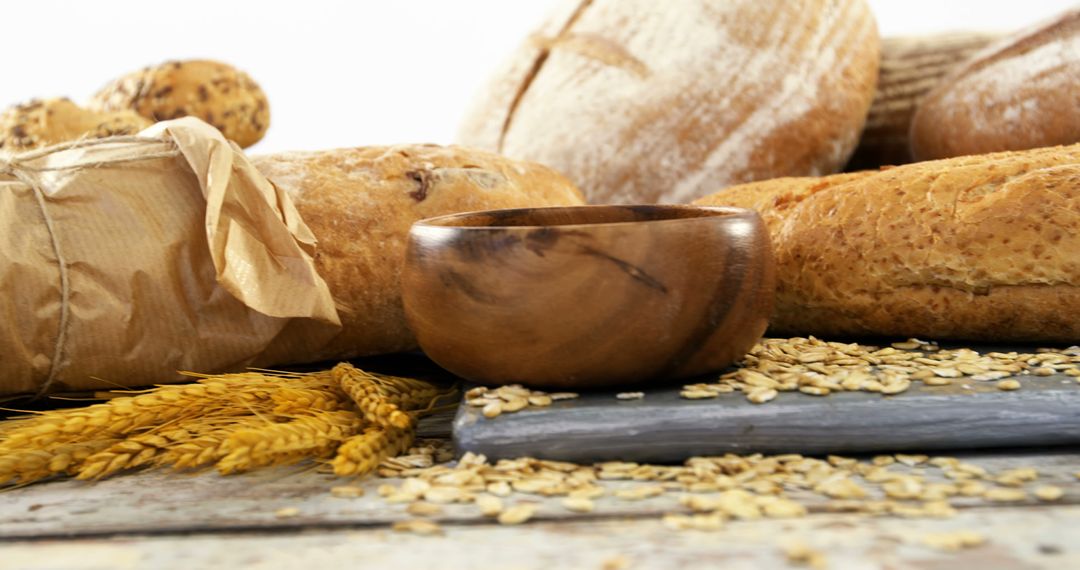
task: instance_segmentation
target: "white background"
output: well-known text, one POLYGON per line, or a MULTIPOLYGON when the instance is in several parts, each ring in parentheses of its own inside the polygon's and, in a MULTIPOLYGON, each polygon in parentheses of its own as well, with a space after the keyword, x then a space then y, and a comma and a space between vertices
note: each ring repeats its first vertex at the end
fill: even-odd
MULTIPOLYGON (((183 0, 178 2, 100 0, 78 1, 40 0, 4 1, 4 72, 0 84, 0 107, 37 97, 67 96, 81 102, 114 76, 166 59, 211 58, 229 62, 247 71, 265 88, 271 103, 272 123, 268 136, 252 150, 262 152, 408 142, 452 143, 460 117, 470 98, 494 68, 540 21, 553 0, 367 0, 349 2, 324 0, 276 1, 183 0)), ((869 0, 883 36, 953 30, 1014 30, 1077 4, 1068 0, 869 0)))

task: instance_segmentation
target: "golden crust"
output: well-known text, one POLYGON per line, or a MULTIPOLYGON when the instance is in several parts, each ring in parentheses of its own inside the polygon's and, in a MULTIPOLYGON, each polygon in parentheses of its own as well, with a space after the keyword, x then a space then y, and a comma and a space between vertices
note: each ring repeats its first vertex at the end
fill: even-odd
POLYGON ((1080 197, 1080 145, 956 158, 818 179, 788 179, 729 188, 695 203, 761 208, 772 234, 778 269, 778 298, 771 330, 780 334, 879 335, 1002 341, 1074 342, 1080 339, 1080 197))
POLYGON ((1080 117, 1076 112, 1080 72, 1080 9, 1073 9, 1050 21, 997 42, 955 70, 938 84, 920 103, 912 121, 910 138, 913 156, 919 160, 1010 150, 1019 150, 1080 142, 1080 117))
POLYGON ((197 117, 219 129, 226 137, 245 148, 259 141, 269 127, 270 115, 268 100, 259 85, 247 74, 227 64, 206 60, 169 61, 125 75, 109 83, 94 96, 91 107, 107 111, 130 109, 153 121, 169 120, 185 116, 197 117))
POLYGON ((35 100, 8 108, 0 116, 0 150, 16 152, 24 151, 82 138, 102 138, 112 136, 133 134, 150 125, 150 121, 131 111, 98 112, 80 107, 65 97, 45 100, 35 100))
POLYGON ((545 23, 513 55, 475 100, 460 130, 459 141, 519 159, 537 161, 561 171, 586 192, 591 203, 687 202, 718 186, 782 176, 832 173, 842 168, 855 147, 873 97, 878 68, 879 40, 872 14, 863 0, 784 2, 773 0, 691 0, 672 4, 647 0, 568 0, 560 4, 545 23))
POLYGON ((490 153, 462 148, 430 145, 403 145, 255 156, 251 159, 258 169, 293 198, 302 217, 319 240, 316 264, 338 303, 344 329, 326 348, 311 355, 309 360, 335 359, 411 350, 417 345, 406 325, 399 290, 400 273, 411 223, 425 218, 458 212, 502 208, 579 205, 584 202, 579 191, 564 177, 541 165, 509 160, 490 153))

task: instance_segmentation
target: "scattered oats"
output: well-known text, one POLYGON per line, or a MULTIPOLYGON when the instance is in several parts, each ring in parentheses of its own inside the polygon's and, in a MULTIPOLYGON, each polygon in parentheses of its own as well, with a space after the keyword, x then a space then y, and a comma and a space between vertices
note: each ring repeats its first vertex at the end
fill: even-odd
POLYGON ((977 532, 969 530, 954 531, 935 533, 924 535, 920 541, 925 545, 939 550, 950 551, 957 551, 982 545, 985 541, 985 537, 981 534, 977 532))
POLYGON ((425 536, 440 535, 444 534, 443 529, 436 523, 432 521, 423 519, 415 519, 411 520, 401 521, 395 522, 392 526, 392 530, 396 532, 406 532, 425 536))
POLYGON ((587 498, 575 497, 567 497, 561 500, 562 506, 568 510, 575 512, 587 513, 593 511, 595 507, 593 501, 587 498))
POLYGON ((762 509, 766 517, 773 518, 790 518, 803 517, 807 515, 807 510, 805 506, 796 502, 786 499, 780 499, 765 504, 762 509))
POLYGON ((983 497, 987 500, 995 502, 1013 502, 1022 501, 1027 498, 1027 494, 1023 489, 1009 488, 992 488, 984 493, 983 497))
POLYGON ((830 394, 830 389, 818 386, 802 386, 799 388, 799 392, 810 395, 819 396, 826 396, 830 394))
POLYGON ((1040 486, 1034 489, 1033 493, 1040 501, 1055 501, 1059 499, 1064 495, 1064 491, 1060 488, 1055 486, 1046 485, 1044 486, 1040 486))
POLYGON ((440 505, 427 502, 419 501, 409 504, 406 508, 406 512, 415 516, 434 516, 442 513, 442 508, 440 505))
POLYGON ((568 497, 578 499, 594 499, 604 495, 606 491, 604 487, 593 485, 580 487, 568 493, 568 497))
POLYGON ((622 392, 615 395, 616 399, 623 400, 636 400, 643 399, 645 395, 644 392, 622 392))
POLYGON ((397 488, 392 485, 388 484, 382 484, 377 487, 377 494, 382 497, 387 497, 397 492, 397 488))
POLYGON ((902 464, 912 467, 919 464, 926 463, 930 458, 926 455, 895 454, 895 459, 902 464))
POLYGON ((880 466, 886 466, 895 463, 897 459, 895 457, 887 455, 879 455, 873 457, 871 461, 873 465, 880 466))
POLYGON ((547 394, 553 401, 558 401, 579 398, 579 394, 570 392, 559 392, 547 394))
POLYGON ((500 415, 503 411, 503 403, 496 401, 484 405, 482 409, 482 414, 485 418, 492 419, 500 415))
POLYGON ((1038 478, 1038 473, 1036 469, 1029 467, 1018 468, 1010 469, 1000 473, 994 480, 998 484, 1002 485, 1018 487, 1023 485, 1024 483, 1033 481, 1038 478))
POLYGON ((935 376, 930 376, 922 379, 923 384, 930 386, 944 386, 952 384, 952 379, 935 376))
POLYGON ((758 404, 762 404, 773 400, 778 394, 777 390, 770 388, 760 388, 749 391, 747 394, 746 398, 753 403, 758 404))
POLYGON ((986 492, 986 486, 982 483, 975 481, 968 481, 958 485, 958 494, 965 496, 983 496, 986 492))
POLYGON ((1020 382, 1014 379, 1008 379, 997 382, 996 386, 999 390, 1006 391, 1012 391, 1017 390, 1021 388, 1020 382))
POLYGON ((503 510, 503 501, 496 496, 484 494, 476 497, 475 502, 483 516, 492 517, 498 516, 503 510))
POLYGON ((299 509, 295 507, 287 507, 278 509, 274 512, 274 516, 279 519, 295 517, 300 513, 299 509))
POLYGON ((468 500, 467 495, 461 488, 448 486, 433 487, 423 492, 423 498, 427 501, 434 503, 443 504, 458 502, 465 502, 468 500))
POLYGON ((331 488, 331 492, 332 496, 342 498, 356 498, 364 496, 364 490, 362 487, 354 486, 336 486, 331 488))
POLYGON ((1080 377, 1080 368, 1072 367, 1062 370, 1065 375, 1076 377, 1080 377))
POLYGON ((696 514, 692 515, 670 514, 665 514, 661 520, 662 524, 670 529, 680 531, 687 530, 710 531, 722 530, 724 519, 718 514, 696 514))
POLYGON ((528 397, 527 401, 529 405, 533 406, 542 407, 546 407, 551 405, 553 400, 550 396, 546 395, 533 395, 528 397))
POLYGON ((512 494, 512 489, 510 484, 506 481, 496 481, 488 484, 486 487, 487 492, 498 497, 506 497, 512 494))
POLYGON ((717 397, 717 393, 706 390, 682 390, 679 395, 685 399, 705 399, 717 397))
POLYGON ((891 344, 892 347, 897 349, 904 350, 915 350, 920 348, 921 343, 914 339, 910 339, 905 342, 895 342, 891 344))
POLYGON ((631 564, 631 560, 627 557, 623 555, 618 555, 608 559, 602 563, 601 570, 627 570, 631 564))
POLYGON ((644 486, 636 486, 618 490, 613 494, 620 499, 630 501, 641 500, 658 496, 664 493, 664 487, 657 485, 646 485, 644 486))
POLYGON ((1000 371, 990 371, 988 372, 982 373, 971 376, 971 379, 977 381, 994 381, 1009 377, 1009 373, 1000 371))
POLYGON ((525 397, 516 396, 518 397, 512 397, 506 400, 499 413, 511 413, 519 411, 529 406, 529 400, 525 397))
POLYGON ((827 559, 823 553, 802 542, 793 542, 783 547, 784 554, 788 561, 793 564, 808 566, 816 570, 824 570, 827 566, 827 559))
POLYGON ((497 519, 500 524, 507 525, 521 524, 529 520, 534 516, 537 509, 535 504, 529 503, 520 503, 504 510, 499 514, 497 519))
POLYGON ((1032 370, 1032 373, 1037 376, 1052 376, 1055 372, 1053 368, 1045 367, 1037 367, 1032 370))

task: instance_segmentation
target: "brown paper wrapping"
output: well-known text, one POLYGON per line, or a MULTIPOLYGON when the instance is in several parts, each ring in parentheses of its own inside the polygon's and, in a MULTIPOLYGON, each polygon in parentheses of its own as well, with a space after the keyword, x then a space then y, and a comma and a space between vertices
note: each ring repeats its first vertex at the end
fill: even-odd
POLYGON ((85 390, 168 382, 179 379, 178 371, 220 372, 284 361, 332 336, 340 326, 331 294, 313 264, 315 240, 288 197, 254 169, 240 150, 207 124, 191 118, 157 124, 138 136, 75 142, 20 155, 0 156, 0 394, 85 390))

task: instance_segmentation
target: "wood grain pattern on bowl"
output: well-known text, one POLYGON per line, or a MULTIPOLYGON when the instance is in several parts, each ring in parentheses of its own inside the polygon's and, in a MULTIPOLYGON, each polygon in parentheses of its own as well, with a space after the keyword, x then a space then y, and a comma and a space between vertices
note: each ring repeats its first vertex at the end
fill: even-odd
POLYGON ((585 206, 579 207, 504 210, 451 215, 418 222, 412 227, 402 280, 402 291, 407 319, 423 350, 437 363, 459 376, 489 384, 521 383, 544 387, 581 388, 685 377, 723 368, 745 353, 763 335, 772 306, 775 273, 768 235, 757 213, 745 209, 683 206, 585 206))

